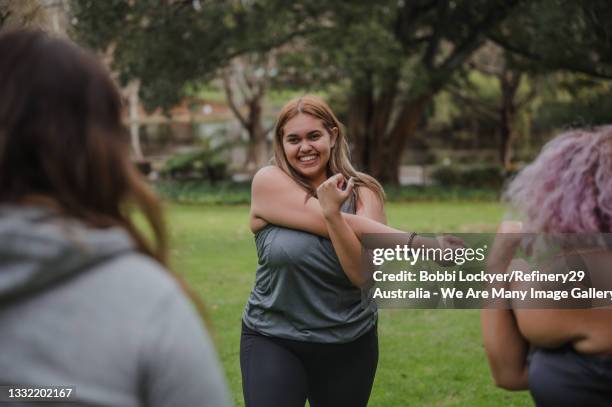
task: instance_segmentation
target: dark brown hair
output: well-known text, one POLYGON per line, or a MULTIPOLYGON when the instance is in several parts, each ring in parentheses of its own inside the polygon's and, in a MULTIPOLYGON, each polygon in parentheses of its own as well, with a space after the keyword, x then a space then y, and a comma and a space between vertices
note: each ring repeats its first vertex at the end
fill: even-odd
POLYGON ((127 136, 121 121, 121 101, 117 90, 107 73, 93 55, 66 41, 36 30, 20 30, 3 34, 0 38, 0 203, 17 203, 31 196, 44 196, 52 199, 63 213, 96 228, 116 226, 124 228, 133 239, 139 251, 156 259, 163 264, 167 265, 167 241, 160 204, 130 160, 127 136), (129 212, 134 206, 141 210, 153 231, 153 243, 147 240, 134 224, 129 212))

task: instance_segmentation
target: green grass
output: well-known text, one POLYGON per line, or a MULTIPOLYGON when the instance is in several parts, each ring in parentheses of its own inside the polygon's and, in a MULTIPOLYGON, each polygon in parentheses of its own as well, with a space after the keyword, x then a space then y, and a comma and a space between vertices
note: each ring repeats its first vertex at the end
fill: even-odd
MULTIPOLYGON (((480 338, 478 310, 384 310, 380 311, 379 335, 380 345, 380 359, 370 404, 374 407, 415 406, 531 406, 531 400, 527 392, 511 393, 496 389, 492 384, 480 338)), ((169 220, 173 242, 173 263, 176 270, 184 275, 205 301, 212 324, 217 344, 236 405, 243 405, 239 364, 239 343, 241 314, 254 280, 256 260, 254 241, 248 227, 248 208, 244 206, 190 206, 173 204, 169 206, 169 220)), ((422 202, 418 203, 390 203, 387 208, 389 223, 396 227, 424 232, 476 232, 493 230, 503 211, 500 205, 490 202, 422 202)))

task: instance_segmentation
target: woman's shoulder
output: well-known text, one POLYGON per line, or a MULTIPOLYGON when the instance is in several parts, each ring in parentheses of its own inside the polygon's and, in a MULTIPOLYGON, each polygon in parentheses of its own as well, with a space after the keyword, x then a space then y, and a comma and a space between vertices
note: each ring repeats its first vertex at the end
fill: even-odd
POLYGON ((168 297, 183 296, 182 291, 177 281, 167 269, 155 260, 137 252, 129 252, 99 264, 84 273, 89 276, 89 283, 116 295, 117 297, 130 296, 138 298, 141 304, 148 301, 154 303, 168 297))
POLYGON ((370 186, 366 185, 361 185, 356 188, 356 192, 358 199, 368 203, 374 203, 378 202, 382 204, 383 203, 377 191, 370 186))
POLYGON ((280 168, 274 165, 268 165, 258 170, 254 176, 252 181, 253 187, 264 185, 270 185, 271 182, 273 185, 280 182, 292 182, 291 177, 287 174, 280 168))
POLYGON ((384 202, 379 193, 370 186, 366 185, 361 185, 356 190, 356 214, 367 217, 382 223, 386 223, 386 216, 384 208, 384 202))
POLYGON ((293 182, 291 178, 277 166, 271 165, 260 168, 253 177, 251 188, 252 188, 252 193, 265 192, 273 192, 293 182))

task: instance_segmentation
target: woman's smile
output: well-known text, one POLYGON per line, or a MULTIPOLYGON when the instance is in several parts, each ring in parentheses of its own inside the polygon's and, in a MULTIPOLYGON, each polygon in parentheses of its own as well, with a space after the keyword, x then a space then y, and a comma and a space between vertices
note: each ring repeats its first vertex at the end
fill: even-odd
POLYGON ((299 156, 298 159, 302 167, 310 167, 318 165, 320 160, 319 159, 319 155, 317 154, 308 154, 310 155, 299 156))

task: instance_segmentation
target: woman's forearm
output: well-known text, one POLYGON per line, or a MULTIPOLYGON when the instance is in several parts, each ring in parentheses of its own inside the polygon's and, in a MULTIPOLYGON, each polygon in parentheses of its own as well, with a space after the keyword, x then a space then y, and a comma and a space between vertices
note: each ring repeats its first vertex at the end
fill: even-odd
POLYGON ((379 234, 377 241, 382 245, 386 245, 390 246, 408 244, 412 247, 440 248, 440 244, 436 238, 420 236, 420 235, 411 236, 411 231, 405 231, 394 228, 362 216, 347 214, 343 214, 346 221, 360 241, 363 241, 363 237, 368 234, 379 234))
MULTIPOLYGON (((304 231, 328 238, 329 234, 322 210, 318 200, 314 197, 310 197, 289 177, 276 167, 265 167, 257 173, 253 181, 252 190, 251 216, 272 224, 304 231)), ((358 238, 368 233, 405 233, 363 216, 347 214, 342 214, 344 218, 358 238)))
POLYGON ((369 234, 404 234, 409 232, 399 230, 386 225, 366 217, 352 214, 342 214, 347 223, 351 228, 357 237, 361 240, 364 235, 369 234))
POLYGON ((325 217, 328 233, 343 270, 353 285, 362 288, 369 280, 369 276, 365 275, 362 269, 361 258, 361 243, 343 215, 338 213, 334 215, 325 217))
POLYGON ((513 312, 509 309, 483 309, 481 313, 481 322, 483 342, 488 359, 492 375, 496 385, 508 390, 523 390, 528 388, 527 361, 528 343, 521 335, 513 312))

